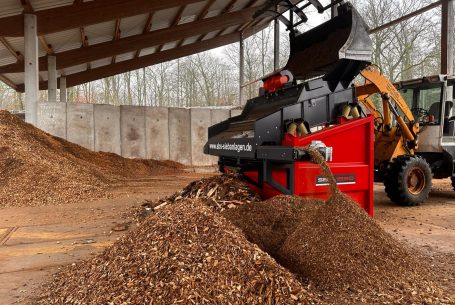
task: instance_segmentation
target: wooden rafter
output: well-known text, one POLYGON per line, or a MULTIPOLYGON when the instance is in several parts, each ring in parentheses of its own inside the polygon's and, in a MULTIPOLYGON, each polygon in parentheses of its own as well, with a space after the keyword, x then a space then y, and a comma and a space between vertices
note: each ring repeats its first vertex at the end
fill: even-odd
POLYGON ((19 63, 23 63, 23 56, 20 52, 15 50, 11 45, 4 37, 0 37, 0 41, 7 49, 16 59, 19 63))
MULTIPOLYGON (((201 20, 207 15, 209 11, 211 6, 213 5, 216 0, 209 0, 203 8, 198 15, 195 20, 201 20)), ((176 47, 181 47, 184 42, 184 40, 180 40, 176 47)), ((203 39, 198 40, 196 41, 200 41, 203 39)), ((205 35, 201 35, 201 37, 203 36, 205 35)))
POLYGON ((234 6, 237 2, 237 0, 231 0, 225 7, 222 11, 221 14, 227 13, 227 12, 231 11, 234 6))
POLYGON ((214 4, 215 0, 209 0, 205 6, 204 7, 199 14, 196 19, 199 20, 203 19, 207 14, 209 11, 210 7, 214 4))
MULTIPOLYGON (((121 19, 116 19, 114 31, 113 37, 113 41, 119 40, 121 33, 120 27, 121 19)), ((111 63, 114 64, 116 60, 116 56, 118 55, 114 55, 112 58, 112 59, 111 63)))
MULTIPOLYGON (((237 33, 230 34, 199 42, 186 45, 180 48, 176 48, 140 57, 93 69, 89 71, 85 71, 69 75, 66 76, 67 84, 68 87, 79 85, 83 83, 100 79, 118 74, 152 65, 186 56, 232 43, 239 40, 239 34, 237 33)), ((40 90, 47 90, 47 82, 40 82, 40 90)), ((254 32, 248 31, 244 33, 245 37, 251 36, 254 32)), ((22 84, 18 86, 18 91, 23 91, 24 86, 22 84)))
MULTIPOLYGON (((80 27, 79 30, 80 30, 81 48, 85 48, 89 46, 88 38, 85 32, 85 31, 84 27, 80 27)), ((87 65, 87 70, 89 70, 91 69, 91 65, 90 62, 87 62, 86 67, 87 65)))
MULTIPOLYGON (((155 12, 150 12, 147 19, 143 30, 143 34, 144 34, 148 33, 151 29, 152 25, 152 21, 154 13, 155 12)), ((140 49, 136 51, 135 58, 139 57, 141 51, 140 49)))
MULTIPOLYGON (((138 15, 153 11, 157 11, 194 3, 202 1, 200 0, 171 0, 161 1, 139 0, 98 0, 83 2, 77 5, 70 5, 47 9, 34 12, 37 17, 38 23, 38 34, 43 35, 81 27, 109 21, 119 18, 124 18, 138 15)), ((7 17, 0 18, 0 36, 7 37, 22 37, 24 32, 23 17, 21 14, 7 17)))
MULTIPOLYGON (((237 1, 238 0, 231 0, 222 10, 220 14, 221 15, 226 13, 230 11, 233 7, 237 1)), ((204 33, 206 34, 202 34, 197 40, 197 42, 202 42, 208 33, 204 33)), ((221 34, 225 29, 223 29, 215 36, 220 36, 221 34)))
POLYGON ((12 88, 17 91, 21 91, 21 89, 14 83, 8 78, 6 76, 2 75, 0 75, 0 81, 4 82, 4 83, 12 88))
MULTIPOLYGON (((171 23, 170 27, 177 26, 180 21, 182 17, 183 12, 186 6, 184 5, 182 5, 179 9, 172 22, 171 23)), ((162 49, 164 45, 164 44, 157 47, 156 52, 160 52, 162 49)))
MULTIPOLYGON (((252 18, 257 8, 254 7, 243 10, 182 24, 173 27, 157 30, 142 34, 130 36, 116 40, 97 44, 82 48, 56 53, 57 61, 57 68, 62 69, 73 66, 112 56, 168 43, 174 41, 178 41, 187 38, 208 33, 217 30, 221 30, 233 26, 243 24, 252 18)), ((0 67, 0 73, 14 73, 23 72, 23 65, 11 64, 0 67)), ((40 63, 39 67, 41 71, 47 70, 47 62, 46 58, 40 58, 40 63)))

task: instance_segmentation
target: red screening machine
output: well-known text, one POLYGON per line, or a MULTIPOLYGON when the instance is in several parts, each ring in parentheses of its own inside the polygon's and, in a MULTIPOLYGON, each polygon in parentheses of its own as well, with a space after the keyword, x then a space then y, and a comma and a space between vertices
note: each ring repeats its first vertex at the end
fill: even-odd
POLYGON ((265 198, 280 194, 291 194, 313 198, 326 198, 330 195, 327 179, 323 176, 319 165, 312 163, 308 155, 301 147, 310 146, 316 149, 323 155, 336 179, 339 189, 350 196, 372 216, 373 206, 372 194, 373 188, 374 118, 363 113, 356 100, 356 88, 350 84, 361 70, 370 64, 371 44, 364 22, 352 6, 347 3, 339 7, 338 16, 316 28, 303 34, 299 34, 290 27, 291 53, 287 64, 284 69, 264 79, 264 86, 261 91, 261 95, 248 101, 241 114, 208 128, 208 141, 204 148, 204 153, 219 156, 219 167, 222 172, 234 170, 240 173, 265 198))

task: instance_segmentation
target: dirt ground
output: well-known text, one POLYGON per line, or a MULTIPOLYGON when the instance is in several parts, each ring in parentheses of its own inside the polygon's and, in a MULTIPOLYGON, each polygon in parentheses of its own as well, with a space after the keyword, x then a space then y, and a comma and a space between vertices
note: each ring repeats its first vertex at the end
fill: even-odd
MULTIPOLYGON (((113 187, 114 199, 59 206, 10 208, 2 209, 0 215, 0 304, 23 304, 39 283, 49 278, 60 267, 93 255, 113 242, 134 224, 125 222, 125 212, 133 206, 139 206, 147 199, 156 199, 170 194, 180 189, 192 181, 208 174, 194 173, 179 174, 131 180, 127 183, 113 187)), ((439 275, 442 282, 446 284, 448 291, 455 291, 455 194, 450 187, 450 181, 435 181, 429 200, 420 207, 402 208, 390 203, 384 192, 382 185, 375 184, 375 217, 383 227, 397 238, 410 244, 424 253, 431 262, 432 266, 439 275)))

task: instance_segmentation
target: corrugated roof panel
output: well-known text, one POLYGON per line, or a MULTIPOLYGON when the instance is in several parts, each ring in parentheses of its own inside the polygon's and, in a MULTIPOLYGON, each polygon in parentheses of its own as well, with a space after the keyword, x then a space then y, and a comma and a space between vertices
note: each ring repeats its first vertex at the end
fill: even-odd
POLYGON ((140 56, 144 56, 152 54, 156 52, 156 48, 157 48, 155 45, 154 47, 146 48, 147 49, 142 49, 140 53, 140 56))
POLYGON ((82 64, 80 65, 69 67, 63 70, 63 72, 65 75, 69 75, 74 74, 76 73, 85 71, 87 69, 87 65, 86 64, 82 64))
POLYGON ((176 47, 179 42, 180 41, 172 41, 174 42, 167 43, 163 45, 162 50, 163 51, 172 49, 176 47))
POLYGON ((15 15, 21 14, 23 10, 23 8, 20 1, 16 0, 1 0, 0 5, 0 18, 15 15))
POLYGON ((182 46, 185 45, 191 44, 196 42, 200 37, 200 35, 198 35, 196 36, 190 37, 185 39, 183 43, 182 42, 182 46))
POLYGON ((22 84, 24 81, 24 73, 8 73, 3 75, 6 77, 14 83, 17 84, 22 84))
POLYGON ((221 12, 227 5, 228 4, 226 0, 216 0, 210 8, 206 16, 204 17, 207 18, 217 16, 221 13, 221 12))
POLYGON ((84 29, 87 37, 88 37, 88 41, 89 45, 91 45, 109 41, 113 40, 115 27, 115 21, 113 20, 114 21, 110 21, 93 25, 85 27, 84 29))
POLYGON ((57 53, 81 47, 82 44, 80 36, 80 29, 72 29, 66 31, 49 34, 45 36, 46 42, 52 46, 53 50, 57 53))
POLYGON ((0 66, 5 65, 11 64, 16 62, 16 57, 13 55, 11 53, 1 42, 0 45, 0 66))
POLYGON ((58 7, 72 5, 74 2, 74 0, 29 0, 31 5, 35 11, 43 10, 58 7))
POLYGON ((202 2, 197 2, 186 6, 182 14, 182 18, 180 20, 179 24, 181 24, 194 21, 200 13, 205 6, 207 2, 208 1, 204 1, 202 2))
POLYGON ((120 27, 121 33, 121 38, 126 37, 134 35, 142 34, 143 31, 149 14, 147 13, 148 14, 143 14, 131 17, 121 19, 120 27))
POLYGON ((213 31, 208 33, 204 36, 203 40, 211 39, 213 38, 220 33, 220 30, 215 30, 217 31, 213 31))
POLYGON ((130 52, 118 55, 117 54, 116 61, 116 62, 120 62, 128 60, 133 59, 136 53, 135 50, 134 52, 130 52))
MULTIPOLYGON (((24 55, 24 49, 25 51, 24 42, 24 38, 22 37, 6 37, 8 38, 4 38, 7 40, 14 50, 18 51, 22 54, 24 55)), ((39 57, 45 56, 47 54, 45 50, 41 47, 41 43, 39 41, 38 43, 39 57)))
POLYGON ((112 60, 112 57, 107 57, 109 58, 104 58, 99 60, 93 61, 91 63, 91 67, 92 69, 107 65, 111 64, 112 60))
POLYGON ((234 25, 236 26, 232 26, 225 29, 219 34, 223 35, 230 34, 236 31, 239 27, 239 25, 234 25))
POLYGON ((237 0, 234 5, 230 11, 233 12, 233 11, 237 11, 244 8, 248 3, 248 0, 237 0))
POLYGON ((175 7, 169 9, 157 11, 153 16, 152 21, 152 26, 151 28, 152 32, 154 30, 166 28, 170 26, 173 20, 178 12, 179 7, 175 7))

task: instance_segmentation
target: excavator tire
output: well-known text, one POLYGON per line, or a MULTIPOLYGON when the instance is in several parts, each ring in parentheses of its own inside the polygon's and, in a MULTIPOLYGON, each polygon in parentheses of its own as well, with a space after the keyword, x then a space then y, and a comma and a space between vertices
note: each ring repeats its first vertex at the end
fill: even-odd
POLYGON ((386 193, 392 202, 402 206, 415 206, 419 205, 427 199, 432 186, 432 174, 430 166, 423 158, 415 156, 409 156, 400 156, 392 160, 387 167, 384 177, 384 184, 386 193))

